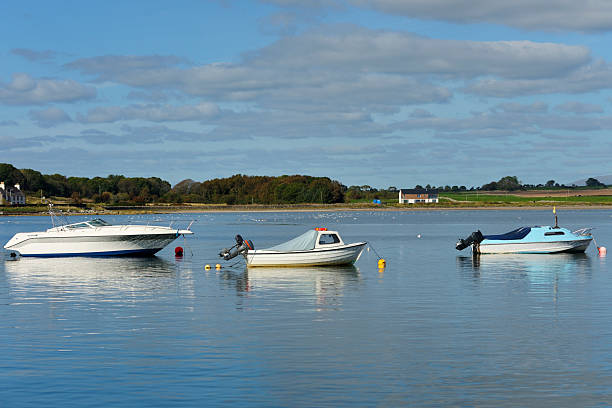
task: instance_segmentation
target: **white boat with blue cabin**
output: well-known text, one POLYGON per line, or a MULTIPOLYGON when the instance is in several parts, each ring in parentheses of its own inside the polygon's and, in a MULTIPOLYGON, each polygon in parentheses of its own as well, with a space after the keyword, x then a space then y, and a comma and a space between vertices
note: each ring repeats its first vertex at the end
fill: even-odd
POLYGON ((506 233, 497 235, 484 235, 479 231, 472 233, 469 237, 459 240, 456 244, 456 250, 462 250, 470 246, 474 254, 500 254, 523 253, 543 254, 562 253, 581 253, 585 251, 593 239, 590 232, 591 227, 573 231, 556 226, 544 226, 522 227, 506 233))

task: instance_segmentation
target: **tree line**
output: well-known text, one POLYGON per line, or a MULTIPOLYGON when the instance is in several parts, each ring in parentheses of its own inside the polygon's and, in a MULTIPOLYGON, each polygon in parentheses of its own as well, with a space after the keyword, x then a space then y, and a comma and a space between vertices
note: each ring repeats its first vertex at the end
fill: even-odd
POLYGON ((11 186, 19 184, 21 189, 31 195, 45 196, 70 197, 74 204, 79 204, 84 199, 89 199, 95 202, 113 204, 141 204, 159 201, 171 191, 171 184, 157 177, 144 178, 136 177, 125 177, 121 175, 110 175, 106 177, 96 177, 92 178, 80 177, 69 177, 59 174, 44 174, 32 169, 18 169, 10 164, 0 163, 0 181, 4 181, 6 185, 11 186))
MULTIPOLYGON (((478 189, 483 190, 499 190, 510 191, 523 190, 546 189, 553 189, 557 188, 564 189, 572 189, 578 187, 574 185, 568 186, 564 184, 560 184, 554 180, 549 180, 542 184, 522 184, 520 180, 515 176, 506 176, 497 181, 493 181, 484 185, 478 189)), ((608 186, 595 178, 591 177, 585 181, 586 186, 590 188, 604 188, 608 186)))
POLYGON ((140 205, 153 202, 180 203, 186 202, 220 204, 286 204, 309 203, 339 203, 344 202, 347 187, 337 181, 324 177, 315 177, 299 175, 284 175, 279 177, 236 175, 226 178, 221 178, 199 182, 188 179, 182 181, 172 188, 171 183, 156 177, 143 178, 137 177, 126 177, 122 175, 110 175, 106 177, 69 177, 59 174, 44 174, 32 169, 18 169, 8 163, 0 163, 0 180, 10 186, 17 184, 30 195, 43 196, 70 197, 73 203, 80 203, 85 200, 112 205, 140 205))
POLYGON ((189 179, 181 181, 171 191, 171 201, 176 202, 182 201, 204 203, 249 204, 286 204, 309 203, 340 203, 344 201, 344 194, 347 188, 339 182, 325 177, 314 177, 302 175, 285 175, 277 177, 267 176, 251 176, 238 174, 227 178, 220 178, 199 182, 189 179))
MULTIPOLYGON (((8 163, 0 163, 0 180, 11 186, 18 183, 28 195, 66 197, 77 204, 85 200, 111 205, 140 205, 157 202, 165 203, 252 204, 286 204, 315 203, 328 204, 359 201, 370 202, 374 199, 391 201, 397 199, 399 190, 393 186, 383 189, 377 189, 367 185, 347 187, 338 181, 325 177, 315 177, 303 175, 263 176, 252 176, 237 174, 227 178, 219 178, 199 182, 189 179, 183 180, 173 187, 170 183, 157 177, 142 178, 119 175, 110 175, 106 177, 69 177, 59 174, 44 174, 32 169, 18 169, 8 163)), ((493 191, 497 190, 512 191, 545 188, 572 188, 576 186, 561 185, 552 180, 536 185, 522 184, 516 176, 505 176, 498 180, 485 184, 480 187, 470 187, 469 191, 477 190, 493 191)), ((465 186, 427 186, 415 185, 416 189, 438 190, 444 192, 455 192, 468 191, 465 186)), ((594 178, 589 178, 586 182, 587 186, 593 188, 602 188, 607 186, 594 178)))

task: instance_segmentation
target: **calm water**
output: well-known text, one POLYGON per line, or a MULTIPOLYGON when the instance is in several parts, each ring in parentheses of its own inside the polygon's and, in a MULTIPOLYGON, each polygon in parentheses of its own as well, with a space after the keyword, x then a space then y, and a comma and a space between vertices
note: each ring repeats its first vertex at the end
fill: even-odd
MULTIPOLYGON (((486 233, 502 233, 519 226, 550 224, 552 211, 453 211, 443 212, 241 213, 105 217, 112 222, 156 222, 166 226, 169 219, 196 220, 193 237, 176 242, 152 258, 85 258, 0 260, 0 407, 238 406, 242 407, 435 406, 549 406, 580 407, 612 405, 612 275, 608 259, 598 257, 592 245, 585 255, 488 255, 474 261, 468 251, 456 252, 454 242, 479 228, 486 233), (388 263, 383 273, 378 272, 374 251, 366 252, 353 268, 245 269, 244 263, 226 262, 225 269, 205 271, 204 265, 218 263, 217 251, 232 244, 237 232, 260 248, 280 243, 318 225, 339 230, 346 242, 367 240, 388 263), (187 257, 174 259, 173 247, 185 244, 187 257)), ((561 225, 573 229, 592 225, 598 244, 612 248, 612 210, 559 211, 561 225)), ((0 242, 5 243, 15 232, 47 229, 49 221, 46 217, 0 218, 0 242)))

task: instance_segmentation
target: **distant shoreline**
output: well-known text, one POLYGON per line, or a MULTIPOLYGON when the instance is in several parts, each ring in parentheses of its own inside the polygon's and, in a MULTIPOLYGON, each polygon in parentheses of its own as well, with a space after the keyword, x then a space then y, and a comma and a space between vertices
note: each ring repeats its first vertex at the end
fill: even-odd
MULTIPOLYGON (((612 205, 595 204, 591 205, 579 204, 575 205, 551 204, 544 205, 508 205, 458 206, 454 205, 416 206, 383 206, 361 205, 301 205, 291 206, 281 205, 277 206, 257 205, 237 205, 227 206, 223 205, 197 206, 150 206, 130 208, 131 207, 110 208, 102 210, 86 210, 70 209, 62 210, 63 215, 109 215, 193 213, 235 213, 278 212, 329 212, 352 211, 396 212, 417 211, 451 211, 498 210, 550 210, 553 206, 560 210, 612 210, 612 205)), ((49 211, 24 211, 6 212, 5 209, 0 209, 0 217, 21 216, 47 216, 49 211)))

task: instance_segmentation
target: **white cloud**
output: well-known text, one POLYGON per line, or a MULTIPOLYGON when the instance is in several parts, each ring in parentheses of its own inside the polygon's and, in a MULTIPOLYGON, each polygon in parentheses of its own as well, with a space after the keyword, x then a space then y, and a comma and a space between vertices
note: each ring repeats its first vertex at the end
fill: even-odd
POLYGON ((135 56, 107 55, 88 58, 84 58, 78 59, 65 65, 66 68, 78 70, 84 74, 94 75, 98 75, 97 81, 112 80, 120 82, 124 82, 121 78, 122 74, 129 73, 136 75, 139 73, 143 75, 148 76, 165 69, 187 63, 186 59, 175 56, 162 56, 158 55, 144 56, 135 56))
POLYGON ((340 3, 336 0, 261 0, 264 2, 286 7, 288 6, 295 7, 314 7, 318 8, 323 7, 336 6, 340 3))
POLYGON ((11 105, 39 105, 54 102, 75 102, 81 100, 86 100, 95 98, 97 90, 93 87, 83 85, 73 80, 46 79, 44 78, 36 79, 25 73, 17 73, 13 74, 11 82, 7 83, 0 82, 0 104, 11 105))
POLYGON ((29 49, 18 48, 11 50, 12 54, 20 56, 30 61, 35 62, 45 62, 53 60, 57 57, 60 53, 51 50, 39 51, 29 49))
POLYGON ((540 135, 552 130, 560 130, 570 132, 588 132, 605 130, 612 131, 612 117, 607 116, 599 117, 568 117, 564 115, 549 114, 537 104, 520 106, 516 105, 509 105, 501 109, 499 107, 488 112, 475 112, 470 116, 457 118, 453 117, 416 117, 390 125, 390 128, 400 131, 429 131, 439 137, 454 139, 470 138, 483 140, 488 139, 511 141, 515 141, 526 135, 540 135))
POLYGON ((588 0, 580 2, 573 0, 515 0, 511 1, 493 0, 346 0, 351 4, 362 7, 372 8, 386 13, 403 16, 410 18, 446 21, 456 23, 489 23, 500 24, 524 29, 539 30, 604 31, 612 30, 612 3, 607 0, 588 0))
POLYGON ((185 105, 181 106, 163 105, 132 105, 125 107, 114 106, 98 107, 90 110, 85 114, 77 114, 77 121, 84 123, 103 123, 120 121, 125 120, 145 120, 154 122, 175 121, 198 121, 212 118, 220 113, 218 106, 211 103, 201 103, 197 105, 185 105))
POLYGON ((433 39, 407 33, 375 30, 371 30, 354 26, 325 26, 299 36, 285 38, 248 56, 245 65, 255 67, 268 66, 273 63, 285 70, 301 70, 315 72, 322 69, 361 73, 365 72, 396 73, 406 75, 440 75, 455 78, 474 77, 482 75, 494 75, 506 78, 537 78, 558 76, 571 71, 589 62, 591 54, 586 47, 551 43, 538 43, 530 41, 499 41, 495 42, 433 39))
MULTIPOLYGON (((109 81, 148 91, 181 92, 186 95, 202 97, 215 102, 247 102, 260 109, 316 111, 358 111, 372 113, 397 112, 402 105, 449 102, 453 94, 451 89, 464 81, 470 81, 463 91, 488 96, 506 95, 514 91, 517 84, 521 92, 531 93, 548 92, 544 84, 561 89, 568 76, 586 77, 574 85, 576 93, 612 82, 587 80, 588 70, 603 71, 601 63, 590 66, 591 56, 588 48, 580 46, 522 41, 485 42, 432 39, 411 34, 367 29, 354 26, 324 26, 300 35, 286 37, 255 52, 248 53, 239 64, 217 63, 198 66, 182 66, 183 60, 177 57, 145 56, 139 57, 109 56, 80 59, 66 65, 98 80, 109 81)), ((127 116, 140 116, 148 120, 164 120, 161 113, 151 116, 145 115, 142 109, 110 107, 93 110, 80 120, 91 121, 119 120, 127 116)))
POLYGON ((568 102, 555 106, 555 110, 563 112, 568 112, 578 114, 582 114, 603 113, 604 111, 601 105, 595 104, 576 102, 568 102))
POLYGON ((134 126, 122 125, 119 133, 111 133, 94 129, 88 129, 81 131, 79 136, 69 137, 73 140, 80 140, 89 144, 118 146, 129 145, 142 145, 161 144, 166 141, 177 142, 192 142, 205 140, 209 140, 206 133, 191 132, 170 128, 164 125, 148 126, 134 126))
POLYGON ((526 79, 516 79, 492 78, 480 79, 466 86, 463 91, 476 95, 506 98, 521 96, 543 94, 573 94, 593 92, 612 88, 612 66, 604 61, 598 60, 590 64, 585 65, 565 75, 559 77, 526 79))
POLYGON ((66 112, 59 108, 55 107, 50 107, 43 110, 31 110, 29 113, 30 118, 40 127, 47 128, 55 126, 61 123, 70 122, 71 119, 66 112))
POLYGON ((511 102, 507 102, 496 105, 490 109, 494 112, 499 111, 510 113, 548 113, 548 104, 541 102, 535 102, 527 104, 511 102))

